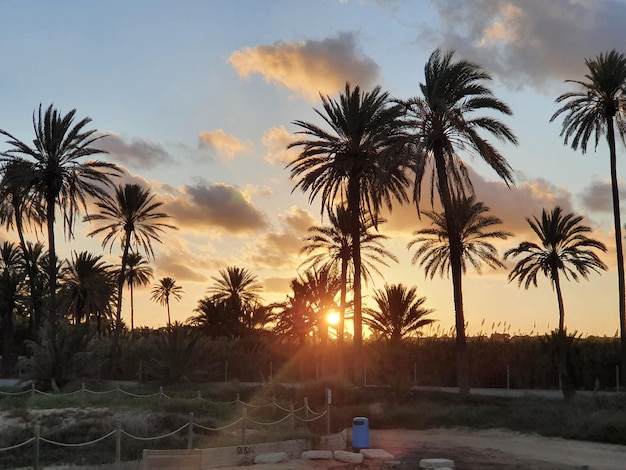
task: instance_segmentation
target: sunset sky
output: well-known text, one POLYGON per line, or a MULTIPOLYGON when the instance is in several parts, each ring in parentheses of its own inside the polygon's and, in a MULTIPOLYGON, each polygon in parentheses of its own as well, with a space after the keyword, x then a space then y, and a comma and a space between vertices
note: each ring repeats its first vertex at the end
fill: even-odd
MULTIPOLYGON (((565 283, 566 328, 586 334, 614 335, 618 327, 617 290, 610 194, 608 149, 604 143, 584 155, 563 145, 560 120, 550 123, 557 95, 574 88, 565 79, 582 79, 585 72, 584 59, 615 48, 626 53, 626 2, 622 0, 422 0, 224 0, 204 1, 108 0, 103 2, 24 0, 0 0, 0 127, 26 142, 32 141, 32 110, 52 103, 64 113, 76 108, 79 117, 92 117, 91 127, 108 134, 99 146, 111 153, 102 157, 125 168, 124 181, 138 181, 155 191, 179 231, 167 233, 156 250, 155 279, 171 275, 186 291, 181 302, 172 302, 172 321, 186 321, 220 269, 232 265, 248 268, 262 280, 266 302, 283 301, 302 259, 297 255, 308 227, 320 223, 320 202, 295 191, 285 166, 297 153, 285 149, 294 139, 294 119, 320 123, 313 108, 320 108, 319 92, 336 98, 347 81, 368 90, 378 85, 398 99, 417 96, 425 62, 435 48, 456 49, 456 57, 477 62, 493 75, 492 89, 515 113, 502 119, 518 135, 520 146, 499 146, 515 172, 515 186, 508 189, 484 163, 469 159, 476 196, 504 221, 503 228, 516 236, 498 245, 500 253, 533 236, 524 218, 558 206, 581 215, 610 250, 602 256, 610 271, 578 283, 565 283)), ((556 298, 547 278, 528 291, 507 282, 507 270, 485 270, 482 275, 469 271, 463 285, 468 332, 540 333, 559 325, 556 298)), ((412 206, 397 206, 381 230, 400 263, 383 269, 384 279, 374 279, 369 288, 381 288, 386 281, 415 285, 444 332, 454 324, 451 280, 425 278, 406 247, 414 231, 428 223, 412 206)), ((165 308, 150 302, 150 288, 137 291, 135 325, 164 326, 167 319, 165 308)), ((69 257, 72 250, 102 252, 101 239, 86 239, 93 226, 78 224, 74 242, 59 241, 60 256, 69 257)), ((626 174, 624 144, 618 143, 618 173, 626 174)), ((118 246, 104 252, 110 262, 120 262, 118 246)), ((129 322, 129 296, 125 297, 124 317, 129 322)), ((16 236, 0 231, 0 240, 16 236)), ((427 196, 421 209, 431 209, 427 196)), ((363 302, 372 304, 369 290, 363 302)), ((2 139, 0 151, 9 149, 2 139)))

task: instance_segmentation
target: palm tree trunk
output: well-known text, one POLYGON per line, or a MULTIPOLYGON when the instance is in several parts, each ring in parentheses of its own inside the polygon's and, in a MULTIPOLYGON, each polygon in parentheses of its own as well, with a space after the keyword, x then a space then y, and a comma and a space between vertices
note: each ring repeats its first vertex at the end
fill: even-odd
POLYGON ((571 399, 575 394, 575 387, 568 372, 567 363, 568 352, 567 347, 567 341, 564 324, 564 305, 558 269, 552 266, 552 277, 557 297, 559 310, 559 327, 557 337, 558 370, 559 374, 562 394, 565 399, 571 399))
POLYGON ((56 286, 57 282, 56 275, 56 253, 54 229, 55 221, 55 200, 54 196, 49 196, 46 198, 47 210, 47 222, 49 262, 48 270, 49 284, 49 306, 48 319, 51 328, 52 338, 56 338, 57 321, 56 314, 56 286))
POLYGON ((621 231, 620 209, 616 153, 613 116, 606 117, 607 123, 607 138, 610 154, 610 166, 612 193, 614 224, 617 262, 618 282, 620 335, 621 343, 621 361, 622 365, 621 370, 620 381, 623 386, 626 382, 625 378, 626 372, 626 291, 624 267, 624 262, 621 231))
POLYGON ((338 327, 338 343, 341 349, 344 343, 345 315, 346 307, 347 285, 347 273, 349 260, 342 258, 341 263, 341 274, 340 272, 341 279, 340 302, 340 307, 338 327))
POLYGON ((561 286, 560 281, 559 273, 557 268, 553 266, 551 269, 552 273, 551 273, 554 284, 557 297, 558 306, 559 312, 559 324, 558 329, 559 335, 565 334, 564 319, 565 314, 564 309, 564 305, 561 286))
POLYGON ((170 328, 171 326, 170 308, 169 299, 166 298, 167 314, 168 321, 167 322, 167 327, 170 328))
POLYGON ((450 265, 452 273, 456 337, 455 343, 457 374, 457 382, 461 395, 469 395, 470 372, 465 331, 462 284, 462 247, 459 233, 456 227, 456 218, 452 203, 452 197, 449 186, 446 163, 442 147, 438 146, 434 148, 434 153, 440 198, 444 207, 450 251, 450 265))
POLYGON ((350 225, 352 248, 352 255, 354 272, 353 285, 353 299, 354 309, 353 314, 354 336, 354 347, 355 353, 354 368, 355 378, 357 383, 365 383, 365 378, 362 373, 362 351, 363 347, 362 328, 361 270, 360 236, 361 228, 360 199, 360 190, 357 178, 351 176, 348 186, 348 202, 350 217, 350 225))
POLYGON ((127 231, 125 235, 125 242, 121 262, 121 267, 118 279, 118 294, 116 310, 116 324, 115 326, 116 334, 118 334, 118 330, 120 330, 122 325, 122 309, 123 291, 123 287, 125 279, 125 272, 126 264, 128 259, 128 255, 130 247, 130 236, 131 234, 127 231))
POLYGON ((134 300, 133 287, 133 283, 132 280, 129 284, 130 294, 131 317, 131 334, 134 330, 134 300))

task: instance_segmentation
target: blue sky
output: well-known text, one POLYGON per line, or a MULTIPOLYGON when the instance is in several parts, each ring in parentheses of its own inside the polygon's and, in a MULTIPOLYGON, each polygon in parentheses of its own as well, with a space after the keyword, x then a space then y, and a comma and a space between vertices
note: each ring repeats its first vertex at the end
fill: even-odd
MULTIPOLYGON (((267 301, 282 301, 302 259, 296 255, 309 226, 320 222, 319 200, 310 205, 305 195, 291 192, 293 185, 284 166, 294 156, 284 149, 293 140, 294 120, 317 121, 313 108, 319 107, 319 92, 335 97, 347 80, 368 90, 377 84, 398 99, 417 95, 426 59, 435 48, 455 49, 458 57, 479 63, 494 76, 492 87, 496 95, 510 105, 515 116, 503 119, 516 132, 521 145, 500 147, 515 172, 516 185, 511 190, 496 180, 496 174, 479 161, 470 159, 477 194, 517 237, 498 245, 503 251, 532 236, 524 219, 556 204, 582 215, 610 250, 602 257, 611 270, 565 287, 566 323, 569 329, 591 334, 613 334, 618 327, 616 274, 613 248, 608 157, 604 144, 584 155, 562 145, 559 122, 548 122, 557 107, 553 99, 573 87, 563 80, 583 78, 584 59, 626 44, 623 27, 626 22, 626 3, 622 0, 524 0, 358 1, 354 0, 258 1, 35 1, 0 0, 0 55, 4 69, 0 76, 0 127, 25 140, 32 139, 31 114, 40 103, 93 118, 92 127, 110 135, 100 145, 111 153, 103 157, 118 163, 127 171, 123 179, 148 185, 160 196, 179 231, 166 235, 153 264, 156 277, 173 276, 186 292, 181 302, 172 304, 172 319, 185 321, 219 269, 232 265, 246 267, 261 278, 267 301)), ((491 332, 493 323, 506 321, 512 332, 542 331, 557 326, 556 298, 547 280, 528 292, 507 283, 505 269, 497 272, 469 273, 465 285, 465 308, 470 332, 491 332)), ((414 207, 396 207, 381 231, 391 238, 388 245, 402 262, 384 270, 385 279, 375 279, 372 287, 381 288, 385 281, 417 285, 444 331, 453 324, 451 284, 448 280, 426 280, 405 248, 413 232, 427 222, 418 220, 414 207)), ((163 325, 167 319, 164 309, 148 301, 149 289, 137 294, 136 324, 163 325)), ((78 225, 75 242, 59 244, 66 257, 73 250, 101 251, 99 241, 84 238, 93 227, 78 225)), ((623 174, 624 145, 618 144, 618 171, 623 174)), ((14 234, 0 232, 0 238, 13 238, 14 234)), ((113 263, 118 254, 105 252, 113 263)))

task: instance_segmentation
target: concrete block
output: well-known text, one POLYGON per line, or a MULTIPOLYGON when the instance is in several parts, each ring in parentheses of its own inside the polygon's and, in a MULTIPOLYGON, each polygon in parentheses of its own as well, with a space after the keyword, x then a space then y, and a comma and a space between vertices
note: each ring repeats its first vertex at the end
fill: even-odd
POLYGON ((318 460, 329 459, 333 459, 333 452, 329 450, 310 450, 302 452, 301 457, 303 459, 318 460))
POLYGON ((394 456, 382 449, 361 449, 359 453, 363 454, 365 459, 378 460, 384 461, 393 460, 394 456))
POLYGON ((333 452, 333 457, 337 460, 343 462, 354 464, 359 464, 363 462, 364 458, 363 454, 346 451, 338 450, 333 452))
POLYGON ((433 458, 429 459, 421 459, 419 463, 419 469, 438 469, 443 470, 447 468, 454 469, 455 466, 453 461, 448 459, 440 458, 433 458))
POLYGON ((286 452, 276 452, 272 453, 261 454, 254 457, 254 464, 273 464, 282 462, 288 460, 288 456, 286 452))

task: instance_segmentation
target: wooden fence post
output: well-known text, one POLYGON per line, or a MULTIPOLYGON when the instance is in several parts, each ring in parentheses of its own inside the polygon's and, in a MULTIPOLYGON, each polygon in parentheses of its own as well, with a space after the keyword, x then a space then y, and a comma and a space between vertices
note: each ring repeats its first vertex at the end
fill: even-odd
POLYGON ((40 441, 40 426, 36 424, 34 431, 35 431, 34 442, 34 454, 33 469, 35 470, 39 470, 39 463, 40 441))
POLYGON ((190 449, 189 450, 193 448, 193 433, 194 417, 194 413, 190 411, 189 415, 188 434, 188 438, 187 449, 190 449))
POLYGON ((121 439, 122 435, 121 428, 121 420, 117 418, 116 423, 116 432, 115 437, 116 437, 115 460, 115 470, 121 470, 121 439))
POLYGON ((293 439, 295 432, 295 417, 294 406, 292 403, 290 406, 290 420, 291 434, 291 438, 293 439))
POLYGON ((247 408, 244 407, 242 413, 242 445, 246 445, 246 435, 247 415, 247 408))

